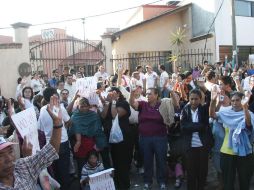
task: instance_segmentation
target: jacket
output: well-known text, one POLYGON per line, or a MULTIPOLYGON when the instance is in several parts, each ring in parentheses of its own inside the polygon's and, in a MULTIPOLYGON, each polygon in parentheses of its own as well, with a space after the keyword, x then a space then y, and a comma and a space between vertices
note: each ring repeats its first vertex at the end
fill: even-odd
POLYGON ((192 120, 191 108, 190 104, 187 104, 183 109, 181 115, 180 124, 182 132, 184 151, 186 151, 191 148, 191 146, 192 136, 193 132, 198 132, 203 147, 209 150, 211 149, 214 143, 211 127, 209 125, 209 111, 210 97, 209 99, 210 94, 208 91, 206 94, 207 102, 206 104, 198 106, 198 116, 199 122, 197 123, 193 123, 192 120))

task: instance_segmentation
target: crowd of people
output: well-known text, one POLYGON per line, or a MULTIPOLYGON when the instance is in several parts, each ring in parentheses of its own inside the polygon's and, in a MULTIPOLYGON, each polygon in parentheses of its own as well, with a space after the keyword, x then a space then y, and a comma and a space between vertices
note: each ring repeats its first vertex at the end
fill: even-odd
POLYGON ((118 67, 118 71, 113 75, 109 75, 105 70, 104 66, 100 66, 94 76, 98 82, 96 92, 99 104, 93 105, 87 97, 82 97, 77 88, 76 81, 85 77, 84 68, 80 67, 78 71, 65 67, 61 75, 58 69, 52 70, 52 78, 34 73, 31 79, 19 78, 15 97, 8 99, 1 94, 0 105, 0 189, 48 190, 53 189, 69 190, 73 178, 78 178, 80 182, 80 189, 89 190, 89 175, 110 168, 114 168, 112 175, 117 190, 124 190, 130 189, 131 185, 130 173, 131 167, 135 166, 138 174, 143 175, 143 190, 151 190, 155 172, 158 189, 167 189, 169 178, 173 178, 175 182, 174 187, 179 189, 186 178, 188 190, 204 190, 207 183, 209 157, 213 162, 213 166, 216 170, 221 189, 232 190, 236 187, 235 180, 237 175, 239 187, 235 189, 246 190, 250 189, 250 183, 254 167, 253 148, 254 102, 254 71, 247 65, 233 68, 231 64, 219 62, 215 64, 210 64, 206 61, 202 64, 188 70, 178 66, 173 73, 168 73, 164 65, 158 65, 158 73, 154 71, 152 65, 138 66, 132 74, 128 68, 118 67), (32 145, 26 138, 22 138, 11 118, 13 114, 20 112, 31 107, 35 110, 38 122, 38 138, 41 150, 32 156, 32 145), (116 143, 110 143, 111 128, 117 118, 123 140, 116 143), (58 109, 58 115, 54 114, 54 108, 58 109), (47 180, 41 176, 48 176, 47 180))

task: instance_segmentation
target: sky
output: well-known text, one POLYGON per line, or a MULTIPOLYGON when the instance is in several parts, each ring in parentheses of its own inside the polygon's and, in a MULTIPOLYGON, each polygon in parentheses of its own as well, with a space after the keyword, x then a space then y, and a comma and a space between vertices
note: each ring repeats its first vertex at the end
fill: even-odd
MULTIPOLYGON (((0 22, 0 28, 6 27, 10 27, 11 24, 18 22, 23 22, 31 24, 37 24, 71 19, 80 18, 123 9, 153 2, 157 0, 7 0, 5 1, 1 1, 0 22)), ((100 36, 105 32, 106 28, 121 28, 127 20, 137 9, 130 10, 103 16, 91 18, 87 18, 85 21, 85 31, 84 26, 81 20, 56 24, 33 26, 29 28, 29 36, 40 34, 42 29, 57 28, 66 29, 68 35, 74 36, 83 40, 85 32, 85 38, 91 40, 101 40, 100 36)), ((0 35, 14 36, 14 29, 0 29, 0 35)), ((161 0, 158 4, 164 5, 170 0, 161 0)))

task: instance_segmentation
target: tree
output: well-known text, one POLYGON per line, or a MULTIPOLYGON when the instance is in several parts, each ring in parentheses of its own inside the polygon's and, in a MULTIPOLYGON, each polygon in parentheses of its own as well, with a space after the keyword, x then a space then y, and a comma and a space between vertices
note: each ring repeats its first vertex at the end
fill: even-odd
POLYGON ((176 31, 175 34, 173 31, 171 34, 170 40, 171 46, 175 47, 176 51, 175 54, 171 53, 173 54, 169 57, 169 61, 173 63, 173 72, 177 71, 176 70, 176 63, 178 60, 181 54, 180 50, 182 47, 184 43, 184 41, 186 37, 186 30, 181 28, 180 26, 176 31))

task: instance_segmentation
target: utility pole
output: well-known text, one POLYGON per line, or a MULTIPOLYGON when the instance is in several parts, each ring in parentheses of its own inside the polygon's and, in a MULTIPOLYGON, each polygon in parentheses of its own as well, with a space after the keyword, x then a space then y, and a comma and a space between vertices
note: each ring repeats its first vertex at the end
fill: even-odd
POLYGON ((82 18, 83 27, 84 39, 84 43, 85 41, 85 18, 82 18))
POLYGON ((238 64, 238 54, 237 45, 236 32, 236 28, 235 13, 235 0, 231 0, 232 16, 232 53, 233 53, 232 57, 234 61, 234 65, 232 65, 236 67, 240 66, 238 64))

